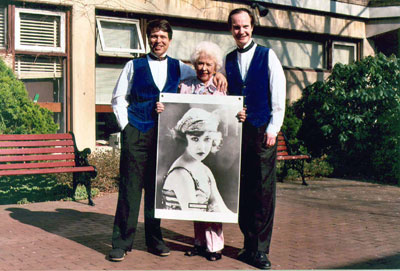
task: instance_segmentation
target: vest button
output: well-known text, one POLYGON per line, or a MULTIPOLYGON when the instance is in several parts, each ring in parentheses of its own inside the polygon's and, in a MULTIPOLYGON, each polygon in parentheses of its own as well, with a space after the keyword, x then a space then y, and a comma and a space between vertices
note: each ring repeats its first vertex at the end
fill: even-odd
POLYGON ((246 85, 243 85, 242 88, 245 89, 246 87, 246 85))

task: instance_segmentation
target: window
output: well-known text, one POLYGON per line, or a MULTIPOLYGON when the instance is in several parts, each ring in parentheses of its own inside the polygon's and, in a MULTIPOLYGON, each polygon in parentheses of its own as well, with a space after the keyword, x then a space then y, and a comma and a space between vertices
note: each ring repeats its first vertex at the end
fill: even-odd
POLYGON ((7 20, 6 19, 6 8, 0 6, 0 48, 5 48, 6 46, 6 24, 7 20))
POLYGON ((355 43, 343 42, 333 42, 333 61, 332 65, 333 67, 336 63, 349 64, 354 63, 356 60, 356 48, 357 48, 355 43))
POLYGON ((324 50, 324 43, 320 42, 303 40, 298 40, 283 38, 264 37, 258 36, 254 36, 255 42, 259 44, 273 49, 283 66, 290 67, 308 68, 315 69, 322 69, 326 68, 325 55, 324 50))
POLYGON ((55 12, 42 10, 38 10, 19 8, 15 8, 15 49, 23 51, 44 52, 52 52, 65 53, 65 13, 61 12, 55 12))
POLYGON ((132 54, 144 53, 145 49, 142 36, 141 34, 138 20, 130 19, 123 19, 107 17, 98 17, 96 18, 98 34, 98 39, 96 51, 99 55, 108 56, 115 56, 132 57, 132 54))
POLYGON ((18 79, 51 78, 61 78, 63 74, 63 69, 62 60, 57 57, 36 57, 23 55, 21 56, 16 56, 15 69, 18 79))
MULTIPOLYGON (((325 54, 324 50, 325 46, 323 42, 283 38, 267 37, 259 35, 254 35, 253 38, 259 44, 273 49, 277 55, 283 66, 290 67, 294 67, 318 69, 322 69, 326 68, 325 54)), ((236 48, 235 43, 231 35, 228 31, 218 31, 206 30, 183 27, 174 27, 174 38, 167 53, 176 58, 183 60, 190 60, 190 55, 197 43, 203 40, 208 40, 218 44, 221 48, 223 53, 225 54, 236 48)))
POLYGON ((96 104, 108 105, 111 104, 112 94, 114 88, 121 72, 124 66, 123 64, 103 64, 97 63, 96 66, 96 104))

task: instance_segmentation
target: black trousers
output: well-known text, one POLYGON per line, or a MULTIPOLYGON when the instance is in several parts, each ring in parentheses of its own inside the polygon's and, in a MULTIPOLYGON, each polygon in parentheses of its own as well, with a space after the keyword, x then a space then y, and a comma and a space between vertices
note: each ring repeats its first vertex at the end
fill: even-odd
POLYGON ((112 248, 121 248, 127 251, 131 251, 136 231, 141 199, 143 188, 145 192, 144 198, 145 234, 146 245, 149 247, 154 247, 163 242, 160 226, 160 219, 154 219, 155 178, 157 131, 155 127, 145 133, 128 124, 121 134, 120 180, 118 200, 113 230, 112 243, 112 248))
POLYGON ((251 251, 261 251, 269 254, 272 233, 275 207, 276 189, 276 161, 277 143, 275 146, 268 148, 263 145, 263 141, 266 125, 258 128, 255 127, 245 121, 243 129, 240 194, 239 215, 239 225, 244 237, 244 249, 251 251))

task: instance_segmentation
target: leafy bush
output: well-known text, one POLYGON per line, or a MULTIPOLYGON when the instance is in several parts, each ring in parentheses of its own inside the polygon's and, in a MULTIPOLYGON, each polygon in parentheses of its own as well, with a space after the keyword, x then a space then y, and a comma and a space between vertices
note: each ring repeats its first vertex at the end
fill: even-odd
POLYGON ((24 85, 21 81, 16 79, 11 69, 7 67, 0 57, 0 134, 28 134, 51 133, 55 133, 58 127, 54 122, 52 112, 46 109, 41 108, 30 100, 24 85))
MULTIPOLYGON (((286 107, 284 122, 281 129, 285 135, 291 148, 294 153, 292 154, 308 154, 308 152, 303 141, 298 138, 298 133, 302 125, 302 120, 295 115, 294 107, 287 104, 286 107)), ((307 177, 311 178, 328 176, 332 173, 333 169, 331 165, 327 162, 326 155, 319 157, 315 157, 310 160, 312 161, 304 161, 304 172, 307 177)), ((291 179, 300 177, 300 175, 297 171, 289 169, 288 173, 286 178, 291 179)), ((284 162, 282 161, 278 163, 278 175, 282 174, 282 166, 284 162)))
POLYGON ((348 65, 336 64, 329 78, 324 82, 317 82, 304 89, 301 99, 294 104, 296 114, 303 122, 298 134, 299 138, 304 141, 308 149, 313 156, 327 155, 328 161, 334 166, 334 174, 338 176, 349 176, 374 177, 386 182, 400 182, 400 127, 398 119, 400 115, 400 60, 393 56, 388 58, 381 54, 375 57, 369 56, 358 62, 348 65))

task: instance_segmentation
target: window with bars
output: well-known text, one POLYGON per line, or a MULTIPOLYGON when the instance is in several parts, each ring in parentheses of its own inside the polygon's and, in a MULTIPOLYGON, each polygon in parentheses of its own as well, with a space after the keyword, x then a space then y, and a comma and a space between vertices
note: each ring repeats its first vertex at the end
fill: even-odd
POLYGON ((6 31, 7 27, 6 21, 7 23, 6 16, 6 8, 1 6, 0 7, 0 48, 5 48, 6 46, 6 31))
POLYGON ((57 57, 36 57, 25 55, 16 56, 15 63, 15 71, 19 79, 57 78, 61 78, 63 74, 63 67, 61 58, 57 57))
POLYGON ((56 12, 41 10, 37 10, 21 8, 15 8, 15 49, 23 51, 44 52, 52 52, 65 53, 65 13, 61 12, 56 12))

